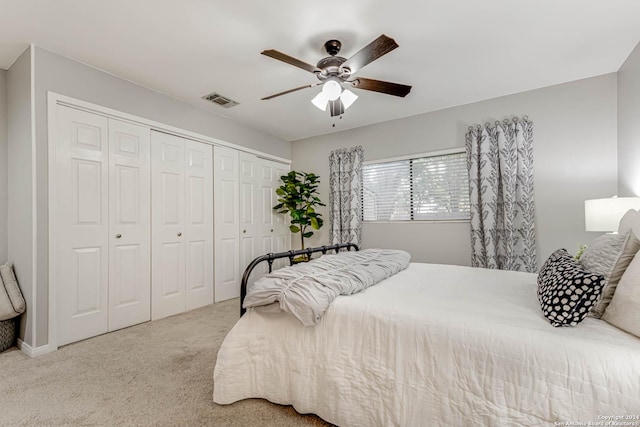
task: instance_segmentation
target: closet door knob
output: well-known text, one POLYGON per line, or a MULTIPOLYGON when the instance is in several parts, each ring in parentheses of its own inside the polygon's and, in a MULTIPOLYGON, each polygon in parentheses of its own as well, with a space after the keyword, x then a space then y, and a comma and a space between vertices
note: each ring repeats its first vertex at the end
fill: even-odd
POLYGON ((121 234, 117 234, 114 236, 118 239, 119 239, 123 236, 121 234))
POLYGON ((246 229, 242 231, 244 232, 242 233, 246 233, 246 229))
POLYGON ((271 229, 270 232, 273 232, 273 229, 271 229))
POLYGON ((179 232, 177 234, 178 237, 182 236, 182 234, 183 233, 179 232))

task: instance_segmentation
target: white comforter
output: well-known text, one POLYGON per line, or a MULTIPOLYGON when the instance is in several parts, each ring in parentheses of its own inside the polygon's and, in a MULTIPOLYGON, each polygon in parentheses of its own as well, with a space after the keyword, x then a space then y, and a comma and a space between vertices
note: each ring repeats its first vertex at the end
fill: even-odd
POLYGON ((343 426, 381 426, 552 425, 556 422, 599 422, 610 416, 640 415, 640 340, 600 320, 589 318, 575 328, 553 328, 542 315, 536 297, 536 276, 532 274, 426 264, 411 264, 407 269, 359 294, 337 297, 317 326, 306 328, 288 314, 267 314, 249 310, 238 322, 225 339, 219 352, 214 374, 214 402, 228 404, 246 398, 264 398, 278 404, 291 404, 300 413, 316 413, 325 420, 343 426))

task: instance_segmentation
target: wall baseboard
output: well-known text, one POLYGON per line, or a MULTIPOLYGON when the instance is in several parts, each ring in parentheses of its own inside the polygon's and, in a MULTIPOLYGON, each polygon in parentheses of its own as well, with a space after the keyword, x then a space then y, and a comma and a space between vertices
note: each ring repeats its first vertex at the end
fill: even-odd
POLYGON ((55 351, 53 348, 48 345, 49 344, 33 348, 25 342, 18 338, 17 343, 17 347, 25 354, 30 357, 37 357, 55 351))

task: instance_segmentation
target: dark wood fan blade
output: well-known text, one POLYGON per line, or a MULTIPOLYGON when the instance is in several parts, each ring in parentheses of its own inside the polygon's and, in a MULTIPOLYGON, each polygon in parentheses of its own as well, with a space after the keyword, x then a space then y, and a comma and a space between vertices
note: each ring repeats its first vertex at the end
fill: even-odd
POLYGON ((411 90, 411 86, 395 83, 360 77, 349 82, 354 88, 373 91, 401 97, 405 97, 411 90))
POLYGON ((337 116, 344 114, 345 111, 344 106, 340 98, 337 99, 329 102, 330 113, 332 117, 337 116))
POLYGON ((351 57, 344 63, 342 65, 343 68, 349 68, 352 75, 368 64, 379 58, 398 47, 398 45, 395 40, 383 34, 368 45, 363 48, 351 57))
POLYGON ((267 100, 283 95, 307 88, 314 87, 320 84, 321 83, 316 83, 312 84, 306 85, 292 89, 275 94, 267 97, 261 98, 261 100, 267 100))
POLYGON ((297 67, 312 73, 321 71, 315 66, 307 63, 285 54, 278 51, 271 49, 273 50, 265 50, 260 53, 264 55, 281 61, 297 67))

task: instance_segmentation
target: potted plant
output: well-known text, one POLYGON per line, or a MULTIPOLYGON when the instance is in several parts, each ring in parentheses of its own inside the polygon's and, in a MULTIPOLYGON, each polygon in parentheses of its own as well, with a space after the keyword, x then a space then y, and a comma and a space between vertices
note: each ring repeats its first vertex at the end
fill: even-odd
MULTIPOLYGON (((272 208, 282 214, 289 213, 291 218, 290 229, 291 233, 300 233, 301 243, 301 248, 305 249, 304 242, 304 238, 310 238, 314 233, 311 229, 318 230, 323 226, 323 220, 320 213, 315 212, 316 206, 325 206, 318 197, 318 189, 319 176, 312 173, 301 172, 297 171, 292 171, 285 175, 281 176, 282 184, 276 191, 278 204, 272 208)), ((306 255, 302 261, 308 261, 306 255)))

